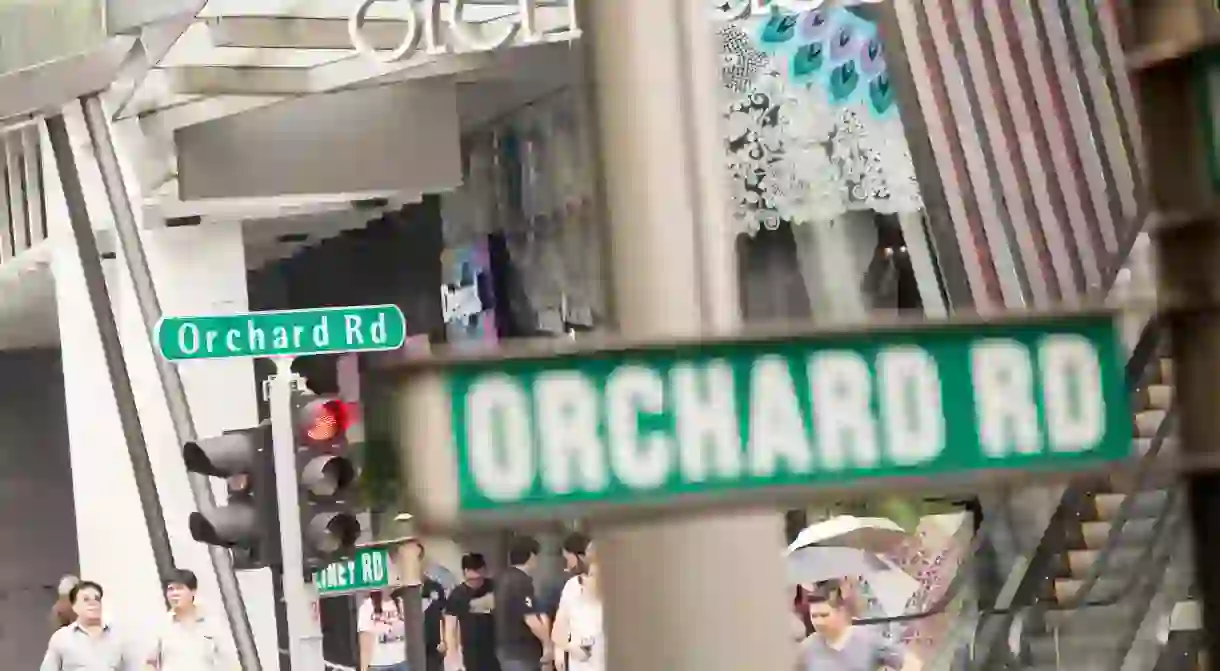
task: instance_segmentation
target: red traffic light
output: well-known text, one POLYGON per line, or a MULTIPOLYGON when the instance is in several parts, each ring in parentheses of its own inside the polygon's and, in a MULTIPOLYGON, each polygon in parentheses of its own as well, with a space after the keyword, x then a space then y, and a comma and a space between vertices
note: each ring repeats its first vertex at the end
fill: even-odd
POLYGON ((306 407, 306 413, 303 419, 303 428, 305 437, 312 442, 319 443, 325 443, 342 438, 350 426, 352 419, 351 409, 344 401, 336 399, 329 399, 311 404, 306 407))

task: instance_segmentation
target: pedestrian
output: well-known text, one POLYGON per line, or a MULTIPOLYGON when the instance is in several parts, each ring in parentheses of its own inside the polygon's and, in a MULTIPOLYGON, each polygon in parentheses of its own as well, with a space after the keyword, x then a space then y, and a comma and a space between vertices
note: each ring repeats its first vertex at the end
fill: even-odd
POLYGON ((197 604, 198 579, 191 570, 180 569, 174 571, 164 582, 165 597, 170 609, 166 620, 147 659, 147 666, 156 671, 230 671, 236 668, 236 658, 223 641, 220 623, 204 612, 197 604))
POLYGON ((564 538, 561 548, 562 557, 564 561, 564 569, 559 578, 549 585, 545 599, 546 611, 553 623, 556 616, 563 591, 570 582, 573 577, 584 574, 587 563, 587 554, 590 541, 588 536, 579 532, 571 532, 564 538))
POLYGON ((76 617, 73 622, 59 629, 51 637, 39 671, 127 671, 132 668, 133 659, 127 652, 125 644, 116 630, 103 620, 102 602, 104 593, 103 589, 97 582, 81 581, 70 589, 68 597, 76 617))
POLYGON ((921 663, 898 644, 886 638, 873 628, 854 625, 838 581, 828 581, 817 584, 808 597, 810 617, 815 632, 801 643, 800 659, 802 671, 878 671, 882 669, 893 669, 897 671, 920 671, 921 663))
POLYGON ((76 576, 67 575, 60 579, 57 589, 57 599, 52 608, 51 617, 53 628, 57 629, 71 624, 75 621, 76 617, 69 595, 71 591, 80 581, 76 576))
POLYGON ((502 671, 537 671, 550 666, 553 661, 549 617, 538 602, 532 575, 536 569, 540 547, 537 540, 528 536, 519 536, 511 542, 508 559, 511 566, 497 579, 495 590, 495 623, 497 656, 502 671))
POLYGON ((388 592, 376 591, 370 594, 359 608, 357 618, 357 627, 359 642, 359 671, 407 671, 406 640, 405 625, 398 602, 388 592))
POLYGON ((447 598, 446 621, 446 639, 449 650, 453 653, 460 653, 461 667, 465 671, 501 671, 496 655, 494 611, 495 607, 495 582, 487 576, 487 567, 485 557, 477 552, 463 555, 461 562, 463 581, 454 587, 447 598))
POLYGON ((600 587, 600 567, 592 545, 587 545, 586 563, 582 572, 572 577, 563 592, 553 627, 552 638, 555 648, 556 665, 559 671, 604 671, 606 667, 605 660, 605 638, 603 628, 603 618, 602 593, 600 587))

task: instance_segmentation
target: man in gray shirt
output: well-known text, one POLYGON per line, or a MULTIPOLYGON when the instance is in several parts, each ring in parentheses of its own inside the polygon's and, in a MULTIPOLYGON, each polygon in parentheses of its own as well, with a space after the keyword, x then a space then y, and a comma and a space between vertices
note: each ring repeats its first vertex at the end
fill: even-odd
POLYGON ((76 621, 56 631, 51 637, 40 671, 134 671, 136 661, 127 653, 124 643, 116 632, 102 621, 102 604, 103 590, 99 584, 88 581, 82 581, 70 590, 69 599, 77 616, 76 621))
POLYGON ((854 626, 838 584, 834 582, 819 584, 809 596, 810 619, 816 631, 801 644, 801 671, 919 671, 921 665, 914 657, 906 653, 899 644, 887 639, 872 628, 854 626))

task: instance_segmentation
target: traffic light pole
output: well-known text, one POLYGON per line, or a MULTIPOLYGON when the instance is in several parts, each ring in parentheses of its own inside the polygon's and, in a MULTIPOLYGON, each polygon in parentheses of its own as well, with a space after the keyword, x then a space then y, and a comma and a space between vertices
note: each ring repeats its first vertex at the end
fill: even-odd
POLYGON ((305 578, 301 522, 297 512, 300 508, 300 493, 296 477, 292 476, 296 471, 296 440, 292 402, 293 390, 292 357, 275 358, 277 370, 271 385, 270 410, 276 478, 276 494, 280 517, 279 521, 282 562, 282 582, 288 634, 288 651, 292 671, 323 671, 324 661, 320 627, 315 618, 316 595, 312 595, 305 578))
MULTIPOLYGON (((706 3, 698 0, 597 0, 583 4, 591 93, 594 98, 602 188, 612 272, 612 302, 620 333, 632 337, 674 337, 734 329, 739 318, 734 237, 728 226, 728 200, 716 96, 720 64, 710 39, 714 33, 706 3)), ((783 521, 778 510, 718 515, 684 520, 608 525, 594 530, 605 584, 607 652, 611 671, 740 671, 744 669, 790 669, 794 661, 784 608, 783 521)))

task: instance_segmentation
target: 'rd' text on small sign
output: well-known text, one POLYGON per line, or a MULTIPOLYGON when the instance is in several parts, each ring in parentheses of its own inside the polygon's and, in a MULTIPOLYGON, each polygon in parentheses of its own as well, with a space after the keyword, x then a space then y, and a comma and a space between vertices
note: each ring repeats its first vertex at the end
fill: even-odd
POLYGON ((203 359, 297 356, 332 353, 393 350, 403 346, 406 332, 405 319, 396 305, 371 305, 207 316, 165 317, 157 324, 156 339, 161 355, 171 361, 203 359))
POLYGON ((386 547, 359 548, 352 558, 333 563, 313 573, 313 583, 322 597, 333 596, 349 593, 388 589, 401 586, 403 582, 400 573, 392 559, 390 549, 386 547))
POLYGON ((859 490, 893 487, 895 478, 927 480, 928 486, 980 472, 1072 471, 1130 457, 1131 427, 1120 345, 1112 315, 1093 313, 994 323, 946 323, 768 339, 662 344, 498 358, 458 358, 418 364, 400 378, 400 453, 408 465, 413 512, 443 526, 465 521, 605 515, 622 508, 668 508, 675 505, 772 500, 780 488, 798 496, 812 486, 859 490))

